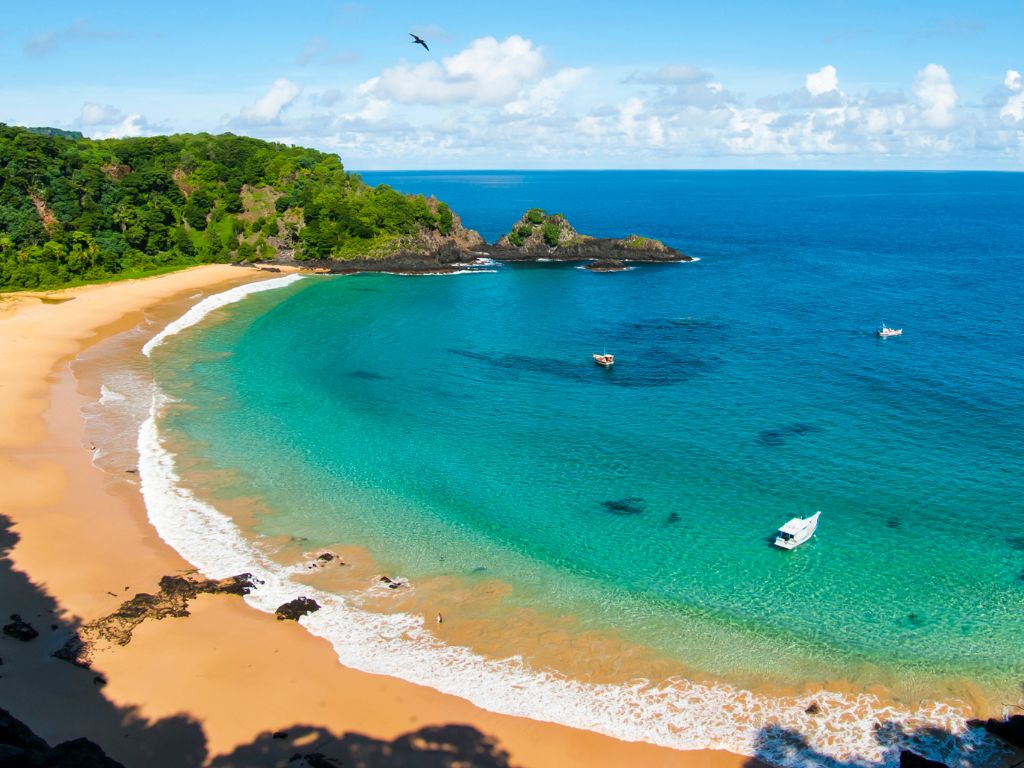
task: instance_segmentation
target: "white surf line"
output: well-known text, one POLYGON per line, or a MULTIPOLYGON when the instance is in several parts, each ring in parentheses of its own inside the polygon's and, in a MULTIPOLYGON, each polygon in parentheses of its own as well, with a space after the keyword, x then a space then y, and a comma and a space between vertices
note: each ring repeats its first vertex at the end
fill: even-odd
POLYGON ((253 293, 282 288, 305 277, 296 273, 288 276, 243 285, 208 297, 195 305, 179 318, 169 324, 146 343, 141 350, 146 357, 150 357, 153 350, 168 338, 200 322, 210 313, 220 308, 240 301, 253 293))

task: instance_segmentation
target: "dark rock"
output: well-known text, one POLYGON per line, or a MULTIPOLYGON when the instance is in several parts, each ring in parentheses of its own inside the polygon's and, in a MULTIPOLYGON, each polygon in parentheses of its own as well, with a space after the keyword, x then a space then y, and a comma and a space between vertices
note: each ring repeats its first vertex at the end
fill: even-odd
POLYGON ((336 556, 332 553, 326 552, 319 555, 316 559, 321 562, 330 562, 334 560, 336 556))
POLYGON ((11 614, 10 618, 11 622, 5 625, 2 630, 4 634, 21 641, 26 642, 30 641, 38 637, 39 633, 32 625, 22 619, 19 614, 11 614))
POLYGON ((630 269, 630 265, 625 261, 618 259, 606 259, 608 260, 595 261, 589 264, 585 267, 588 271, 601 272, 608 272, 625 271, 630 269))
POLYGON ((671 512, 666 519, 666 524, 673 525, 679 523, 681 518, 677 512, 671 512))
POLYGON ((7 710, 0 708, 0 744, 31 751, 49 751, 49 745, 41 738, 37 736, 23 723, 12 716, 7 710))
POLYGON ((392 584, 392 579, 385 575, 380 577, 380 581, 386 584, 392 584))
POLYGON ((107 681, 104 675, 97 675, 93 677, 93 682, 94 686, 101 688, 107 686, 107 681))
POLYGON ((280 606, 276 609, 276 615, 278 620, 289 620, 296 621, 303 616, 316 611, 320 609, 319 604, 311 598, 303 596, 292 600, 280 606))
POLYGON ((138 474, 139 470, 136 468, 126 469, 126 473, 131 474, 138 474))
POLYGON ((53 631, 55 631, 59 629, 59 625, 55 624, 51 624, 50 626, 50 630, 53 631))
POLYGON ((288 733, 285 731, 276 731, 272 734, 272 738, 276 740, 283 740, 288 738, 288 733))
POLYGON ((80 738, 58 744, 46 754, 43 764, 48 768, 125 768, 122 764, 107 756, 97 744, 85 738, 80 738))
POLYGON ((204 579, 189 575, 164 576, 160 581, 158 594, 139 593, 121 604, 117 610, 107 616, 83 626, 54 656, 87 668, 91 660, 92 647, 98 640, 118 645, 128 645, 135 627, 145 620, 189 616, 188 603, 201 594, 222 594, 245 595, 255 588, 251 574, 246 573, 219 580, 204 579))
POLYGON ((125 768, 122 764, 108 757, 98 745, 84 738, 63 742, 52 748, 23 723, 12 716, 6 710, 0 709, 0 766, 6 768, 125 768))
POLYGON ((927 759, 913 752, 904 750, 900 754, 900 768, 948 768, 945 764, 927 759))
POLYGON ((972 720, 967 723, 972 727, 982 727, 988 732, 998 737, 1017 748, 1024 749, 1024 715, 1014 715, 1004 720, 989 719, 986 721, 972 720))
POLYGON ((820 710, 820 706, 817 702, 813 702, 805 709, 805 713, 809 715, 815 715, 819 714, 820 710))

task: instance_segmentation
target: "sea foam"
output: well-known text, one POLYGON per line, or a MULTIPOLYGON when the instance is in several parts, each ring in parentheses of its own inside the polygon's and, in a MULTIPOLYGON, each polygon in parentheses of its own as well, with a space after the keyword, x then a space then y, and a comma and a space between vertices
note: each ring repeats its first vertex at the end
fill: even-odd
MULTIPOLYGON (((932 702, 913 710, 886 704, 873 694, 851 695, 825 691, 799 697, 770 697, 725 684, 701 684, 681 679, 654 682, 640 680, 627 684, 596 684, 579 681, 553 671, 533 668, 520 658, 489 659, 465 647, 446 645, 426 630, 422 617, 405 614, 380 615, 354 607, 344 597, 302 585, 291 577, 305 572, 305 562, 283 567, 263 552, 257 542, 249 541, 230 518, 188 490, 177 473, 175 457, 161 442, 158 417, 170 399, 156 389, 137 441, 141 487, 149 518, 162 539, 208 576, 217 579, 249 571, 260 584, 245 600, 253 607, 272 614, 279 605, 300 596, 314 597, 322 609, 299 620, 308 631, 331 642, 342 665, 362 671, 393 676, 466 699, 487 710, 582 728, 628 741, 641 741, 677 749, 719 749, 758 757, 787 768, 822 764, 823 758, 896 768, 902 747, 959 768, 991 766, 999 749, 980 730, 965 730, 966 710, 955 704, 932 702), (939 737, 927 729, 938 729, 954 736, 939 737), (816 715, 805 712, 812 703, 817 705, 816 715)), ((292 276, 233 290, 206 299, 154 338, 160 340, 198 322, 213 309, 238 301, 253 290, 268 290, 295 281, 292 276)))
POLYGON ((302 279, 303 275, 294 274, 244 285, 213 295, 199 302, 178 319, 170 323, 143 346, 142 353, 147 357, 151 356, 152 351, 169 337, 199 323, 210 313, 217 309, 237 302, 254 293, 281 288, 302 279))

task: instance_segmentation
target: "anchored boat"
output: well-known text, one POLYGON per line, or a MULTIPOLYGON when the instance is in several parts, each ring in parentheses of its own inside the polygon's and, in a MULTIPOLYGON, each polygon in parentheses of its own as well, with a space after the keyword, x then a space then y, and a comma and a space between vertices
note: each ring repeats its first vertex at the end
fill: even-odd
POLYGON ((593 354, 593 358, 598 365, 605 367, 611 367, 614 363, 614 355, 610 354, 593 354))
POLYGON ((882 338, 887 338, 901 335, 903 331, 903 328, 897 329, 888 327, 883 323, 877 331, 877 335, 882 338))
POLYGON ((815 532, 820 514, 820 510, 808 518, 793 518, 778 530, 774 545, 784 549, 791 550, 810 539, 815 532))

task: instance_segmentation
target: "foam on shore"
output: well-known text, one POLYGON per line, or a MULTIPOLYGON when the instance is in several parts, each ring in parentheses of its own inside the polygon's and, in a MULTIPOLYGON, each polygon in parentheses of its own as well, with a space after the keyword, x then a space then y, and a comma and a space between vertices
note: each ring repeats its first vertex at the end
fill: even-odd
MULTIPOLYGON (((300 619, 307 630, 330 641, 341 663, 357 670, 396 677, 469 700, 486 710, 586 729, 628 741, 641 741, 677 749, 716 749, 763 758, 786 768, 822 764, 822 758, 896 768, 901 748, 962 768, 993 765, 998 748, 981 730, 965 731, 966 708, 933 701, 915 711, 886 704, 876 696, 821 692, 799 697, 772 697, 724 684, 704 685, 681 679, 654 682, 643 680, 621 685, 583 683, 552 671, 534 669, 519 658, 489 659, 465 647, 446 645, 426 630, 421 617, 405 614, 384 615, 358 609, 338 595, 311 588, 292 579, 306 570, 304 561, 288 567, 277 564, 228 517, 192 493, 178 475, 174 455, 162 445, 158 417, 169 399, 156 389, 138 435, 139 473, 148 516, 161 538, 210 578, 221 578, 249 571, 260 584, 245 600, 267 614, 298 596, 313 597, 322 609, 300 619), (938 737, 928 729, 939 729, 956 737, 938 737), (817 714, 805 711, 814 702, 817 714)), ((297 275, 233 289, 205 299, 151 340, 143 350, 147 355, 163 339, 193 325, 215 309, 238 301, 250 292, 289 285, 297 275)))
POLYGON ((169 324, 146 343, 142 349, 142 354, 149 357, 154 349, 164 342, 167 338, 199 323, 209 314, 215 310, 242 300, 251 294, 283 287, 303 278, 303 275, 293 274, 260 282, 250 283, 210 296, 198 303, 182 316, 169 324))

